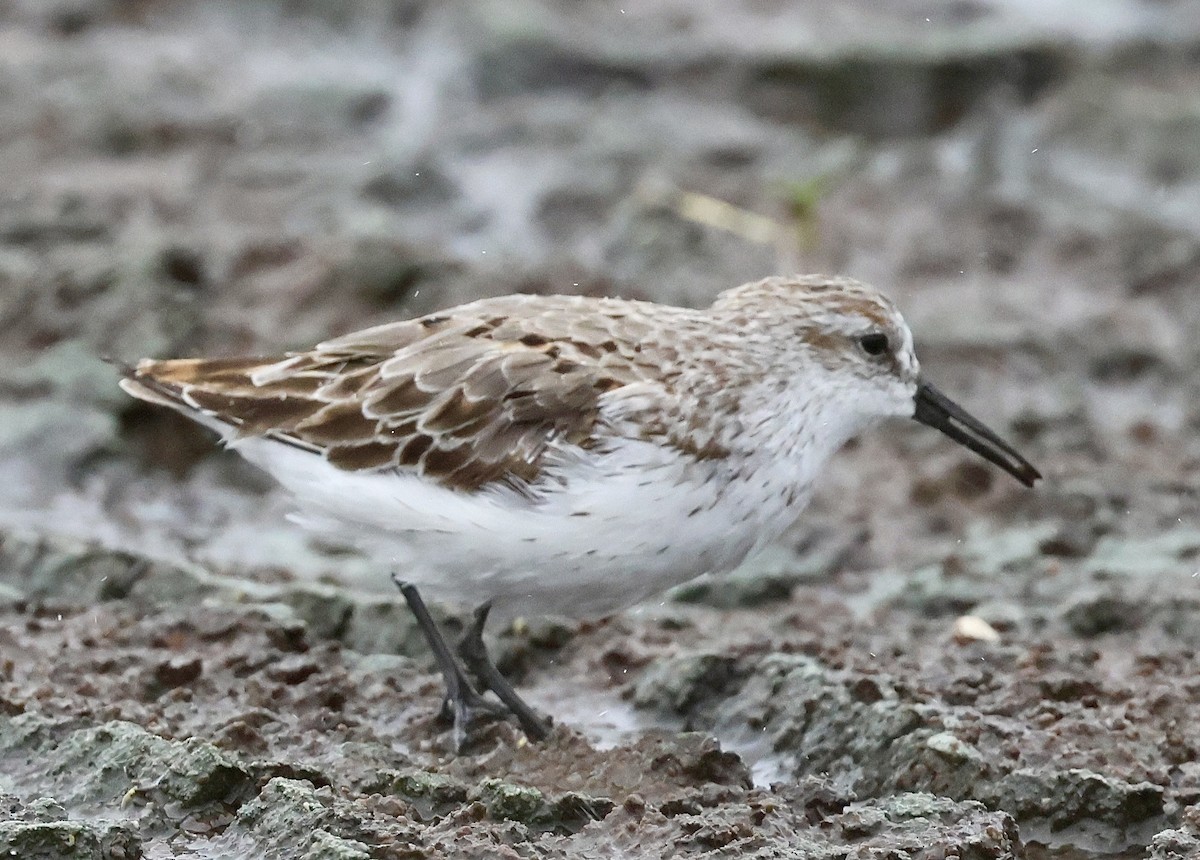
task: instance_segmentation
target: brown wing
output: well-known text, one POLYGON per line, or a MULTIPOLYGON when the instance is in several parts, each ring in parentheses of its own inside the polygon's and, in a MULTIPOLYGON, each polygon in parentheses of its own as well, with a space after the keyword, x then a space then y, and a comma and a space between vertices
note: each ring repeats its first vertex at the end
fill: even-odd
POLYGON ((552 297, 509 297, 478 302, 441 314, 364 330, 282 359, 188 359, 140 362, 125 388, 137 396, 197 411, 235 427, 239 435, 266 435, 322 454, 333 464, 345 470, 410 469, 457 489, 474 489, 493 481, 533 481, 552 439, 587 448, 593 444, 601 394, 650 377, 653 369, 640 355, 641 322, 619 311, 620 302, 552 297))

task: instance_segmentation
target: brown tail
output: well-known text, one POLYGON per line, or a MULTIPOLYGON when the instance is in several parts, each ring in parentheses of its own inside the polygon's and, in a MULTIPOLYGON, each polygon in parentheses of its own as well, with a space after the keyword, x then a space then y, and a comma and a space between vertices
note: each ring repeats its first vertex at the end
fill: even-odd
POLYGON ((134 366, 107 356, 104 360, 117 367, 125 377, 119 383, 122 389, 136 398, 178 409, 186 414, 192 411, 206 411, 203 405, 194 401, 190 394, 196 386, 223 390, 230 394, 239 393, 249 394, 253 386, 249 379, 250 371, 270 362, 257 358, 221 359, 178 359, 164 360, 142 359, 134 366))
POLYGON ((178 389, 158 382, 153 376, 143 374, 140 369, 149 362, 144 359, 136 366, 109 356, 101 356, 102 360, 118 369, 123 377, 118 383, 125 392, 140 400, 170 407, 187 414, 190 409, 180 396, 178 389))
POLYGON ((326 404, 292 392, 256 385, 251 377, 253 373, 275 363, 281 359, 242 358, 142 360, 134 367, 115 361, 111 362, 122 370, 124 377, 119 383, 122 389, 135 398, 171 408, 226 435, 231 431, 238 436, 268 435, 306 450, 314 450, 315 446, 294 439, 285 433, 291 424, 310 416, 326 404))

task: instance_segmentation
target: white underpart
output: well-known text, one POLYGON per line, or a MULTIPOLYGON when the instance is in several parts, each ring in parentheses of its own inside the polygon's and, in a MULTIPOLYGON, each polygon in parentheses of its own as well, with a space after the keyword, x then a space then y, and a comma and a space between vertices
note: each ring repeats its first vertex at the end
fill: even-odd
POLYGON ((314 454, 265 438, 230 439, 228 445, 277 479, 301 503, 303 523, 357 543, 431 597, 474 606, 492 600, 498 615, 539 614, 586 617, 607 615, 704 573, 730 571, 753 551, 778 537, 796 518, 824 461, 858 427, 831 427, 826 415, 763 403, 763 409, 745 416, 747 429, 759 437, 744 456, 699 461, 670 447, 622 438, 609 439, 602 453, 587 452, 556 464, 533 488, 532 500, 503 485, 472 493, 447 489, 414 475, 342 471, 314 454))

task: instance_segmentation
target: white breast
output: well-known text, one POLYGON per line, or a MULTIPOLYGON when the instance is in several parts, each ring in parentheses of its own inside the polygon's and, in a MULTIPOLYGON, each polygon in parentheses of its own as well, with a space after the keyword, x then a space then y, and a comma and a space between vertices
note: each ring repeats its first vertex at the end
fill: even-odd
POLYGON ((559 452, 527 496, 502 485, 471 493, 444 488, 414 475, 341 471, 314 454, 263 438, 231 439, 228 445, 270 473, 298 498, 306 525, 333 532, 338 539, 358 543, 381 562, 380 585, 386 587, 391 571, 414 582, 431 597, 474 606, 493 600, 497 614, 554 614, 572 617, 601 616, 619 610, 701 574, 731 570, 756 549, 777 538, 796 519, 824 462, 858 427, 827 414, 820 398, 798 403, 794 393, 782 389, 739 416, 737 454, 700 461, 675 449, 617 434, 595 450, 559 452))
POLYGON ((792 522, 807 497, 788 470, 740 459, 697 461, 681 453, 646 442, 622 440, 605 453, 563 465, 537 487, 534 501, 504 486, 473 493, 445 489, 413 475, 345 472, 317 456, 264 438, 232 440, 231 447, 267 471, 295 495, 303 510, 302 522, 363 546, 381 561, 380 584, 393 569, 435 598, 474 606, 492 600, 499 614, 554 614, 581 618, 608 614, 706 572, 731 570, 757 546, 775 537, 792 522))

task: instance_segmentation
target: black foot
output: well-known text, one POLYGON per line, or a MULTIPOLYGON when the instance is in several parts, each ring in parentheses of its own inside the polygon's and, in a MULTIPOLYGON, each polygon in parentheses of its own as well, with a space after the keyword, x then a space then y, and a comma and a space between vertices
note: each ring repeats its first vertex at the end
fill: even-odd
POLYGON ((458 645, 458 653, 465 665, 485 687, 495 693, 508 709, 517 719, 526 735, 534 741, 544 740, 549 735, 549 721, 536 713, 520 696, 495 666, 487 652, 482 635, 490 610, 490 604, 484 604, 475 611, 472 624, 468 627, 458 645))
POLYGON ((454 752, 460 755, 471 742, 471 730, 479 721, 488 720, 507 719, 510 715, 508 709, 501 704, 486 698, 469 685, 460 689, 460 694, 456 699, 447 694, 438 717, 451 723, 454 752))
POLYGON ((478 719, 485 716, 505 716, 507 712, 505 708, 486 699, 471 684, 464 671, 455 659, 417 590, 414 586, 393 575, 393 579, 414 615, 438 663, 444 679, 446 691, 442 714, 452 719, 454 749, 456 754, 461 753, 468 743, 470 726, 478 719))

